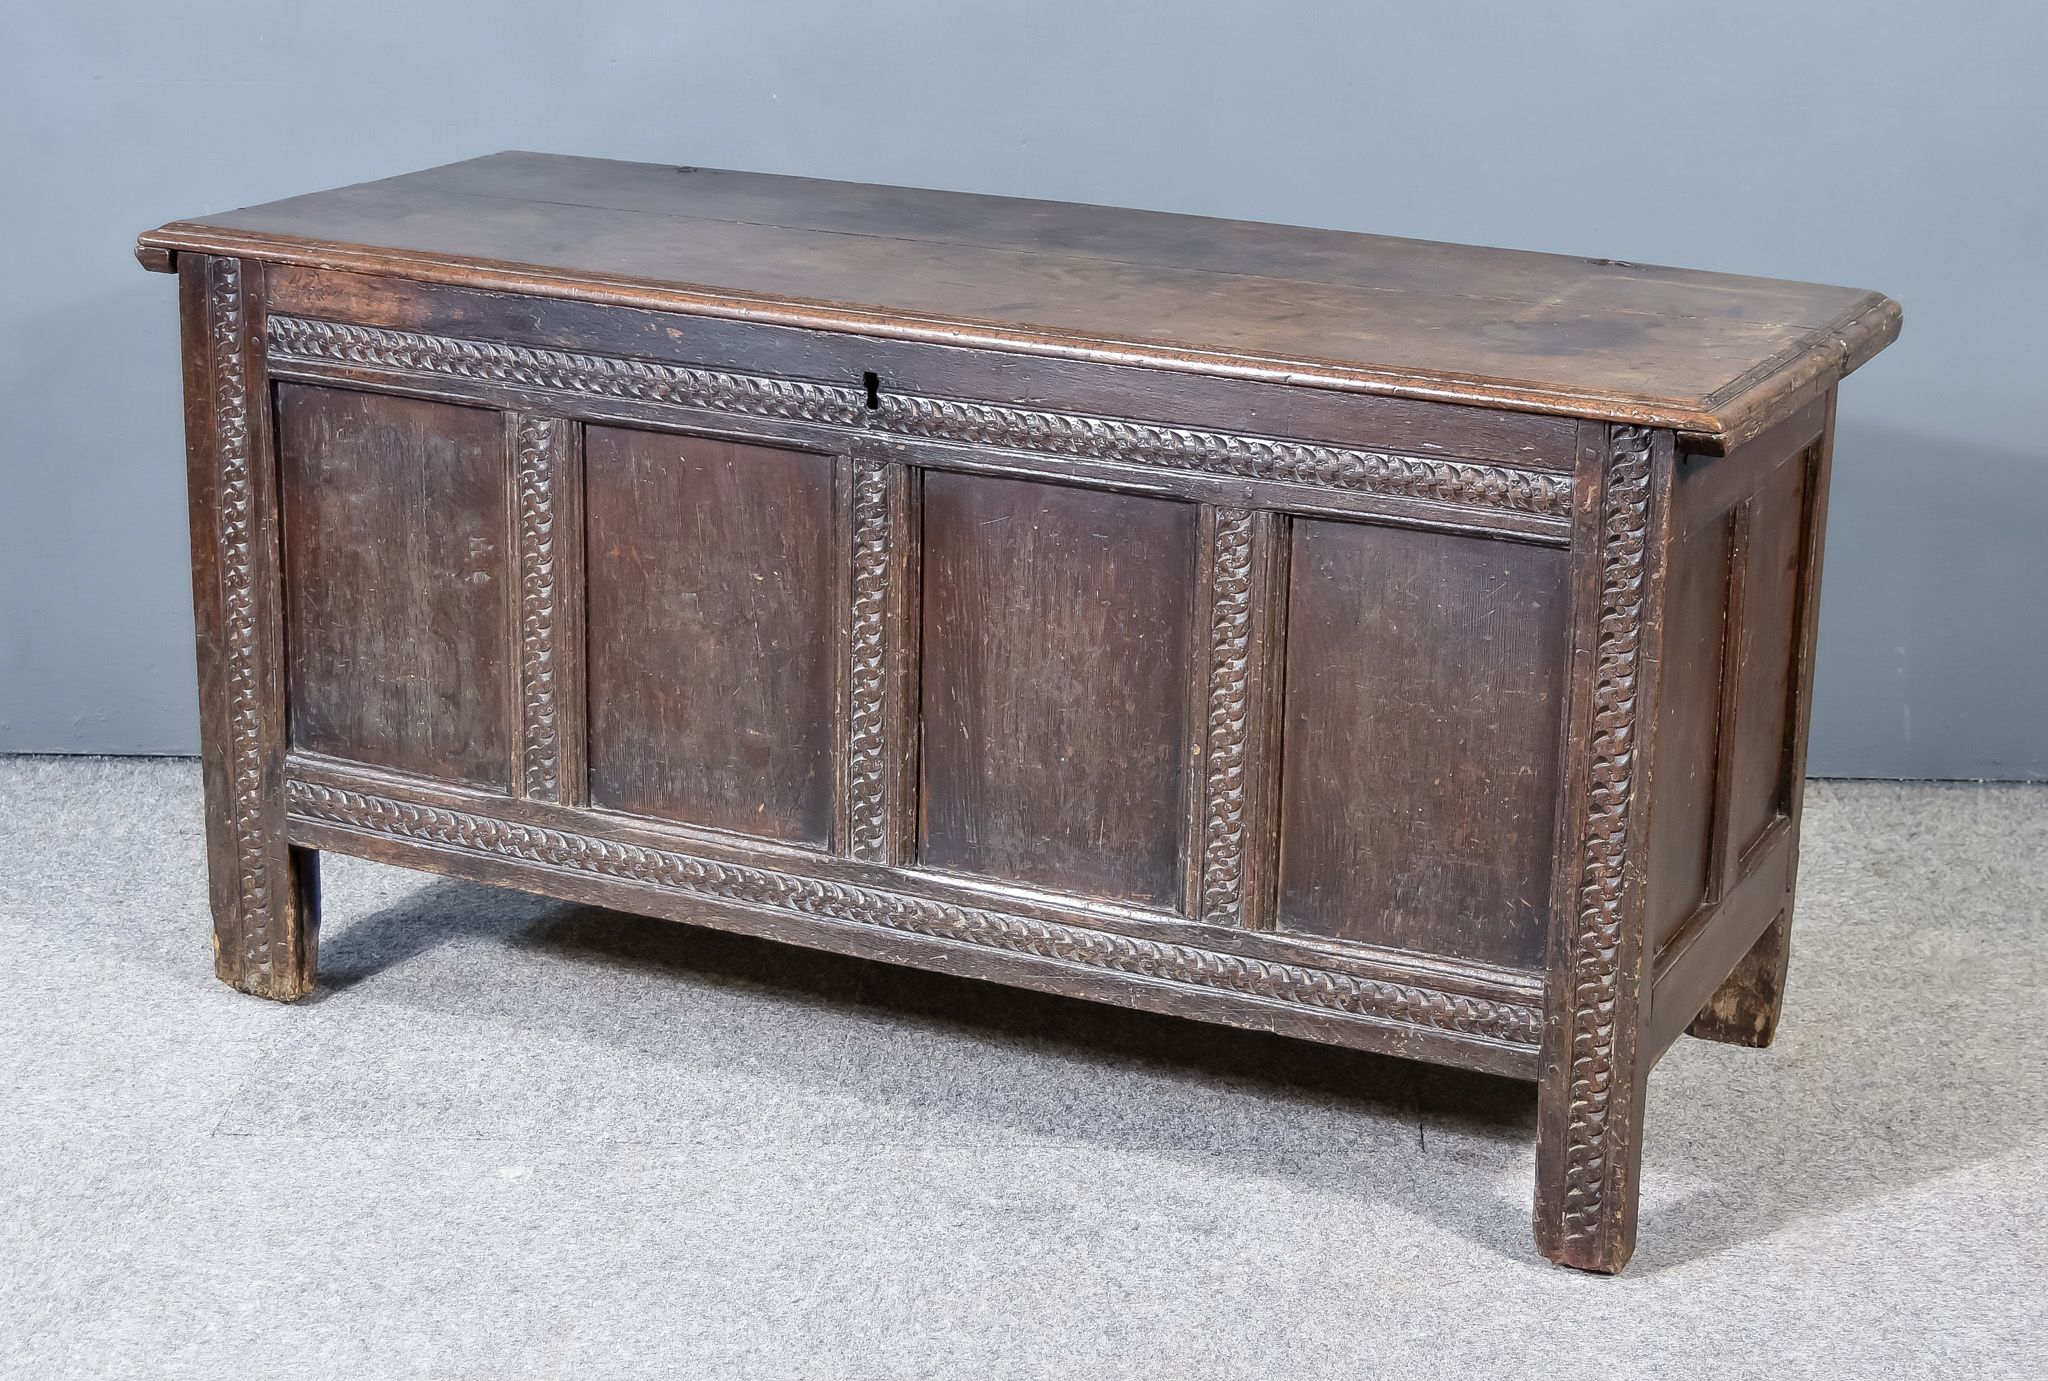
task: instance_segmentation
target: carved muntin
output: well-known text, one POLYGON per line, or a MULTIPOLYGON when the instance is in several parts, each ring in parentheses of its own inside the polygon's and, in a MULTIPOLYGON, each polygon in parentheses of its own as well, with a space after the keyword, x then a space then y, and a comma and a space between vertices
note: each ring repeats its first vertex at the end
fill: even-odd
POLYGON ((916 641, 914 634, 919 587, 918 492, 915 472, 857 448, 851 463, 851 510, 852 598, 849 633, 846 853, 863 862, 895 866, 909 861, 916 808, 916 641))
POLYGON ((575 805, 583 800, 584 744, 584 684, 581 425, 563 417, 514 412, 507 417, 512 434, 514 544, 518 565, 519 728, 518 789, 527 799, 575 805))
POLYGON ((1250 929, 1270 928, 1275 866, 1276 800, 1280 707, 1278 678, 1286 612, 1283 583, 1286 518, 1270 511, 1224 507, 1211 510, 1207 577, 1208 685, 1202 708, 1204 736, 1197 843, 1196 899, 1190 913, 1207 924, 1250 929))

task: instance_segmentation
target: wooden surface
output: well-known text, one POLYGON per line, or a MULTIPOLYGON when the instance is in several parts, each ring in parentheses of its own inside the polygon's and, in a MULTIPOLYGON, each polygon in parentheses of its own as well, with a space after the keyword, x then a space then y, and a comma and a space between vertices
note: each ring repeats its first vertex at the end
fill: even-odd
POLYGON ((317 854, 287 839, 283 763, 288 749, 280 489, 264 343, 266 334, 264 267, 233 259, 186 258, 178 266, 185 383, 188 499, 191 530, 198 690, 214 957, 217 977, 245 992, 289 1002, 313 991, 319 929, 317 854))
POLYGON ((829 842, 837 798, 833 759, 836 695, 835 648, 843 593, 835 574, 833 463, 828 456, 615 427, 586 430, 591 800, 603 807, 820 846, 829 842))
POLYGON ((923 714, 921 859, 930 866, 1169 906, 1179 897, 1187 782, 1188 709, 1198 516, 1194 505, 1062 486, 933 473, 924 486, 923 714))
POLYGON ((512 752, 506 709, 514 693, 505 419, 497 411, 281 382, 277 392, 277 446, 282 475, 289 731, 295 747, 510 792, 512 752))
POLYGON ((1537 970, 1544 962, 1558 784, 1557 754, 1568 617, 1568 554, 1553 549, 1344 523, 1296 521, 1288 609, 1279 926, 1398 948, 1537 970))
POLYGON ((507 155, 154 233, 141 258, 181 274, 209 864, 220 976, 250 992, 293 999, 313 985, 321 849, 1008 983, 1538 1080, 1536 1241, 1563 1264, 1618 1271, 1632 1252, 1650 1070, 1681 1033, 1754 1046, 1775 1032, 1787 971, 1836 379, 1897 331, 1897 307, 1877 294, 1240 223, 661 167, 507 155))
POLYGON ((412 278, 741 316, 746 319, 1099 358, 1671 427, 1718 448, 1739 443, 1826 388, 1897 336, 1899 307, 1880 293, 1570 257, 1048 202, 526 153, 508 153, 166 226, 141 239, 145 263, 162 263, 165 250, 232 252, 290 264, 373 269, 412 278))

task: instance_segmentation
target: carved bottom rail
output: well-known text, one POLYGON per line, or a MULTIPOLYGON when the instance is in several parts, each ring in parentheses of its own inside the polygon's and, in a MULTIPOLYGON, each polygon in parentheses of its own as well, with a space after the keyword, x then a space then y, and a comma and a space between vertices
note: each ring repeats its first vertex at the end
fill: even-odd
POLYGON ((1496 1000, 1299 965, 1264 961, 1187 944, 1166 943, 1046 919, 763 867, 745 865, 568 830, 519 823, 290 777, 286 784, 288 819, 294 825, 323 826, 552 871, 578 873, 712 902, 787 912, 844 925, 882 928, 980 947, 1351 1017, 1381 1027, 1456 1039, 1490 1068, 1527 1077, 1541 1033, 1540 1010, 1530 1001, 1496 1000))

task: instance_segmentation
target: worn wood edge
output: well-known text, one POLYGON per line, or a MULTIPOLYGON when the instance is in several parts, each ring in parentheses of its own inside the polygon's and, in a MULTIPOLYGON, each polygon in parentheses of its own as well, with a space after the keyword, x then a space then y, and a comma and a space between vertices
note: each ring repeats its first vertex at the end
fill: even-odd
POLYGON ((1781 909, 1685 1028, 1684 1033, 1700 1040, 1755 1049, 1768 1048, 1774 1041, 1781 1014, 1790 953, 1788 912, 1781 909))
MULTIPOLYGON (((1678 534, 1688 537, 1703 523, 1725 520, 1729 507, 1763 489, 1784 465, 1796 461, 1820 439, 1827 424, 1826 394, 1813 398, 1739 449, 1767 457, 1743 481, 1740 466, 1724 467, 1724 475, 1716 475, 1711 467, 1706 473, 1688 476, 1681 482, 1675 502, 1680 505, 1678 534)), ((1714 459, 1735 459, 1733 452, 1693 463, 1712 466, 1714 459)))
POLYGON ((217 413, 209 261, 205 256, 186 256, 178 271, 189 532, 197 678, 197 700, 211 931, 217 974, 231 982, 226 956, 238 926, 239 888, 231 781, 226 605, 219 532, 220 475, 216 450, 217 413))
POLYGON ((916 886, 918 878, 817 853, 799 861, 710 848, 676 830, 636 828, 587 812, 504 798, 466 801, 452 793, 413 791, 389 774, 344 770, 294 757, 285 787, 295 843, 312 843, 298 828, 310 824, 478 855, 508 867, 536 866, 549 874, 590 873, 717 901, 739 902, 1008 952, 1030 953, 1085 967, 1140 974, 1202 993, 1223 992, 1328 1011, 1338 1019, 1365 1018, 1533 1051, 1539 1018, 1523 988, 1455 980, 1455 988, 1486 987, 1486 996, 1374 973, 1320 966, 1315 956, 1265 957, 1215 950, 1185 921, 1165 934, 1138 935, 1098 928, 1103 920, 1064 909, 1017 907, 1020 898, 916 886))
POLYGON ((272 904, 272 925, 260 938, 254 973, 261 977, 246 990, 276 1000, 293 1001, 313 991, 317 965, 318 915, 306 909, 318 892, 295 875, 300 853, 290 847, 283 820, 283 761, 288 748, 289 728, 286 682, 286 647, 282 496, 271 386, 267 371, 267 265, 258 261, 242 263, 244 369, 247 383, 247 459, 253 509, 254 600, 250 611, 256 623, 263 846, 272 904))
POLYGON ((187 387, 203 387, 204 399, 187 398, 188 429, 197 410, 205 419, 188 432, 188 481, 194 503, 195 605, 201 695, 218 698, 217 706, 202 704, 202 721, 215 715, 207 775, 209 864, 217 976, 240 990, 276 1000, 292 1001, 311 991, 318 934, 310 889, 300 886, 282 822, 282 761, 285 749, 281 529, 265 348, 263 263, 194 255, 180 276, 185 348, 205 356, 198 369, 188 357, 187 387))
POLYGON ((1903 312, 1900 304, 1881 293, 1870 292, 1835 321, 1817 329, 1701 401, 1716 414, 1719 425, 1708 428, 1679 428, 1679 450, 1721 456, 1757 437, 1832 390, 1843 379, 1897 339, 1902 330, 1903 312))
POLYGON ((217 956, 220 977, 249 992, 269 983, 271 928, 284 929, 283 903, 271 881, 266 835, 266 618, 265 547, 256 417, 268 414, 267 385, 261 383, 261 355, 251 349, 250 295, 245 288, 242 262, 234 258, 209 258, 205 263, 209 342, 212 359, 212 463, 216 469, 217 507, 211 539, 219 553, 223 639, 221 654, 228 731, 223 746, 230 786, 226 806, 234 848, 236 934, 217 956))
POLYGON ((1791 858, 1789 822, 1783 817, 1765 834, 1769 844, 1765 858, 1725 895, 1723 901, 1693 922, 1660 953, 1651 985, 1641 1058, 1651 1064, 1670 1048, 1781 912, 1783 904, 1765 904, 1759 899, 1786 891, 1786 871, 1791 858))
POLYGON ((1574 497, 1576 531, 1569 578, 1570 642, 1557 748, 1561 763, 1545 973, 1545 1032, 1539 1063, 1537 1161, 1531 1224, 1538 1251, 1554 1260, 1561 1247, 1563 1214, 1561 1156, 1569 1110, 1568 1079, 1573 945, 1578 925, 1581 860, 1587 830, 1596 671, 1604 570, 1603 513, 1605 476, 1610 448, 1608 424, 1587 420, 1579 422, 1574 497))
MULTIPOLYGON (((1671 430, 1715 444, 1735 444, 1738 428, 1702 402, 1409 368, 1363 366, 1307 357, 1275 357, 1211 350, 1193 345, 1008 327, 978 320, 928 316, 825 301, 741 293, 688 284, 655 284, 639 278, 414 251, 354 248, 282 234, 241 231, 180 220, 140 236, 139 248, 240 254, 303 267, 378 274, 407 280, 902 340, 1054 357, 1628 424, 1671 430)), ((1775 357, 1788 369, 1810 352, 1820 355, 1815 376, 1828 375, 1836 355, 1827 346, 1848 322, 1817 329, 1802 344, 1775 357)), ((1871 343, 1859 336, 1852 354, 1859 364, 1898 334, 1895 320, 1890 336, 1871 343)), ((1743 385, 1761 410, 1772 378, 1743 385)))

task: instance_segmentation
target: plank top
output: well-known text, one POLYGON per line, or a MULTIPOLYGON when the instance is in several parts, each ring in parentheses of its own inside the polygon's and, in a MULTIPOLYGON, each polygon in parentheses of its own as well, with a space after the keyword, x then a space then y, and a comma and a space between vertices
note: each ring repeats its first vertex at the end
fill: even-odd
POLYGON ((512 152, 165 226, 140 238, 138 256, 161 268, 179 251, 197 251, 775 323, 1248 377, 1675 428, 1713 449, 1749 438, 1868 359, 1898 335, 1901 309, 1883 293, 1581 258, 1172 214, 727 171, 512 152))

